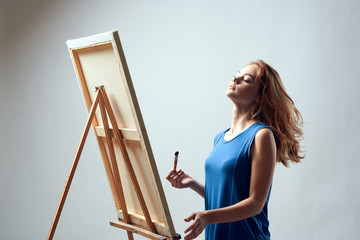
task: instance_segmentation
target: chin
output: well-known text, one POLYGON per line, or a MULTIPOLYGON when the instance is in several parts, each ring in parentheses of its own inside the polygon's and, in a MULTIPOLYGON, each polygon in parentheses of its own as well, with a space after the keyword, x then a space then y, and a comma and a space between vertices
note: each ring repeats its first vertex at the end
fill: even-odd
POLYGON ((231 91, 227 90, 225 94, 227 97, 230 97, 231 93, 231 91))
POLYGON ((229 98, 229 99, 233 101, 235 98, 231 93, 227 92, 226 93, 225 95, 229 98))
POLYGON ((226 96, 230 98, 233 97, 234 97, 235 93, 233 91, 229 90, 227 90, 225 94, 226 96))

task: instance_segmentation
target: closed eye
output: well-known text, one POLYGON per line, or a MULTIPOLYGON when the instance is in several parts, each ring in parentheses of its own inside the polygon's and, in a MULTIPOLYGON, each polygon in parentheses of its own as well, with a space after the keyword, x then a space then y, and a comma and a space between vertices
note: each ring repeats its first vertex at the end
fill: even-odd
POLYGON ((252 82, 251 79, 247 78, 244 78, 247 76, 245 75, 246 76, 241 76, 237 77, 235 76, 233 77, 233 81, 237 84, 241 81, 243 81, 247 83, 251 83, 252 82))
POLYGON ((252 83, 253 82, 253 78, 248 75, 244 75, 243 78, 243 80, 247 83, 252 83))

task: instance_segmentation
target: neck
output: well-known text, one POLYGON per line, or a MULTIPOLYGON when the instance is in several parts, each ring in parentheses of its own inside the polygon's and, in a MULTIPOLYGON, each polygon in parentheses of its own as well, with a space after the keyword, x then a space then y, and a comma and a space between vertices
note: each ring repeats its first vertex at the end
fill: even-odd
POLYGON ((252 124, 256 122, 256 120, 252 119, 252 113, 251 108, 249 109, 242 108, 234 104, 233 109, 232 122, 230 130, 229 129, 230 133, 232 133, 241 132, 252 124))

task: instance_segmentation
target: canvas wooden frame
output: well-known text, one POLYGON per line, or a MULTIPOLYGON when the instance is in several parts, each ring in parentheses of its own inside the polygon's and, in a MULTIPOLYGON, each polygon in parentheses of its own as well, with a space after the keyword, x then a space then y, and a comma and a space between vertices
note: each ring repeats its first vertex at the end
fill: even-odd
POLYGON ((159 234, 164 239, 178 239, 179 235, 175 231, 150 144, 125 58, 117 30, 91 36, 67 41, 68 48, 87 109, 90 111, 96 96, 95 88, 102 85, 105 90, 118 126, 114 129, 113 124, 108 121, 109 116, 101 109, 94 110, 95 114, 92 123, 115 203, 117 211, 118 221, 109 222, 112 226, 119 227, 131 231, 142 232, 143 235, 152 239, 158 239, 159 234), (152 222, 149 226, 144 208, 136 188, 139 188, 152 222), (113 145, 116 160, 116 164, 110 164, 112 157, 109 148, 113 145), (126 202, 127 214, 124 210, 121 201, 121 197, 126 202), (122 142, 118 143, 113 140, 117 136, 122 137, 122 142), (130 162, 133 172, 129 171, 126 161, 130 162), (134 186, 133 174, 138 182, 138 187, 134 186), (121 188, 124 196, 119 196, 119 188, 121 188), (122 145, 128 157, 124 156, 122 145), (119 179, 115 178, 118 173, 119 179), (106 129, 111 129, 107 133, 106 129), (124 214, 128 215, 128 220, 124 214))

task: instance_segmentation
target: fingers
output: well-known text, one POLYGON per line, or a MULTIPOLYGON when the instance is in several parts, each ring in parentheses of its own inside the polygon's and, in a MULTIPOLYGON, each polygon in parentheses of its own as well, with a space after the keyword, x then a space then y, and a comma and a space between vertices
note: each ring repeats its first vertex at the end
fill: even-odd
POLYGON ((187 233, 191 231, 195 228, 195 224, 194 223, 190 225, 184 232, 185 233, 187 233))
POLYGON ((177 173, 177 174, 173 176, 173 178, 171 182, 172 186, 178 188, 182 188, 184 187, 181 182, 183 176, 183 172, 181 172, 177 173))
POLYGON ((194 222, 183 232, 188 233, 184 238, 186 240, 190 240, 195 238, 199 236, 202 232, 204 228, 201 224, 200 220, 198 219, 196 219, 197 213, 192 213, 188 218, 184 219, 187 222, 194 220, 194 222))
POLYGON ((181 169, 177 170, 172 169, 168 174, 166 177, 166 179, 170 182, 173 187, 177 188, 181 188, 185 187, 181 184, 181 181, 185 173, 181 169))
POLYGON ((197 237, 201 234, 204 228, 203 228, 197 224, 193 223, 195 224, 190 225, 188 229, 185 230, 185 233, 189 233, 183 237, 185 238, 183 239, 188 240, 195 239, 197 237))
POLYGON ((177 170, 172 169, 168 174, 166 177, 166 179, 170 181, 171 180, 175 177, 173 176, 176 176, 178 171, 179 171, 181 170, 175 171, 177 170))
MULTIPOLYGON (((195 219, 196 215, 196 213, 192 213, 189 217, 184 219, 184 221, 188 222, 195 219)), ((185 231, 186 233, 186 230, 185 231)))
POLYGON ((176 182, 177 181, 180 179, 181 179, 181 178, 184 174, 184 173, 181 169, 180 172, 179 171, 176 175, 175 174, 173 178, 176 182))
MULTIPOLYGON (((193 239, 193 238, 197 237, 198 233, 197 235, 195 230, 196 226, 195 221, 194 223, 189 226, 184 232, 185 234, 187 233, 189 234, 185 235, 184 239, 187 240, 193 239), (191 233, 188 233, 189 232, 191 233)), ((184 220, 187 221, 187 222, 191 220, 187 220, 190 218, 188 218, 184 220)))
POLYGON ((193 230, 194 231, 192 231, 188 234, 184 236, 184 240, 190 240, 194 239, 199 236, 201 232, 193 230))
POLYGON ((168 180, 169 180, 171 175, 174 174, 175 170, 173 168, 167 175, 165 178, 168 180))
POLYGON ((166 179, 170 181, 175 179, 175 180, 179 178, 183 173, 184 175, 184 173, 181 169, 177 170, 172 169, 168 174, 166 177, 166 179))

